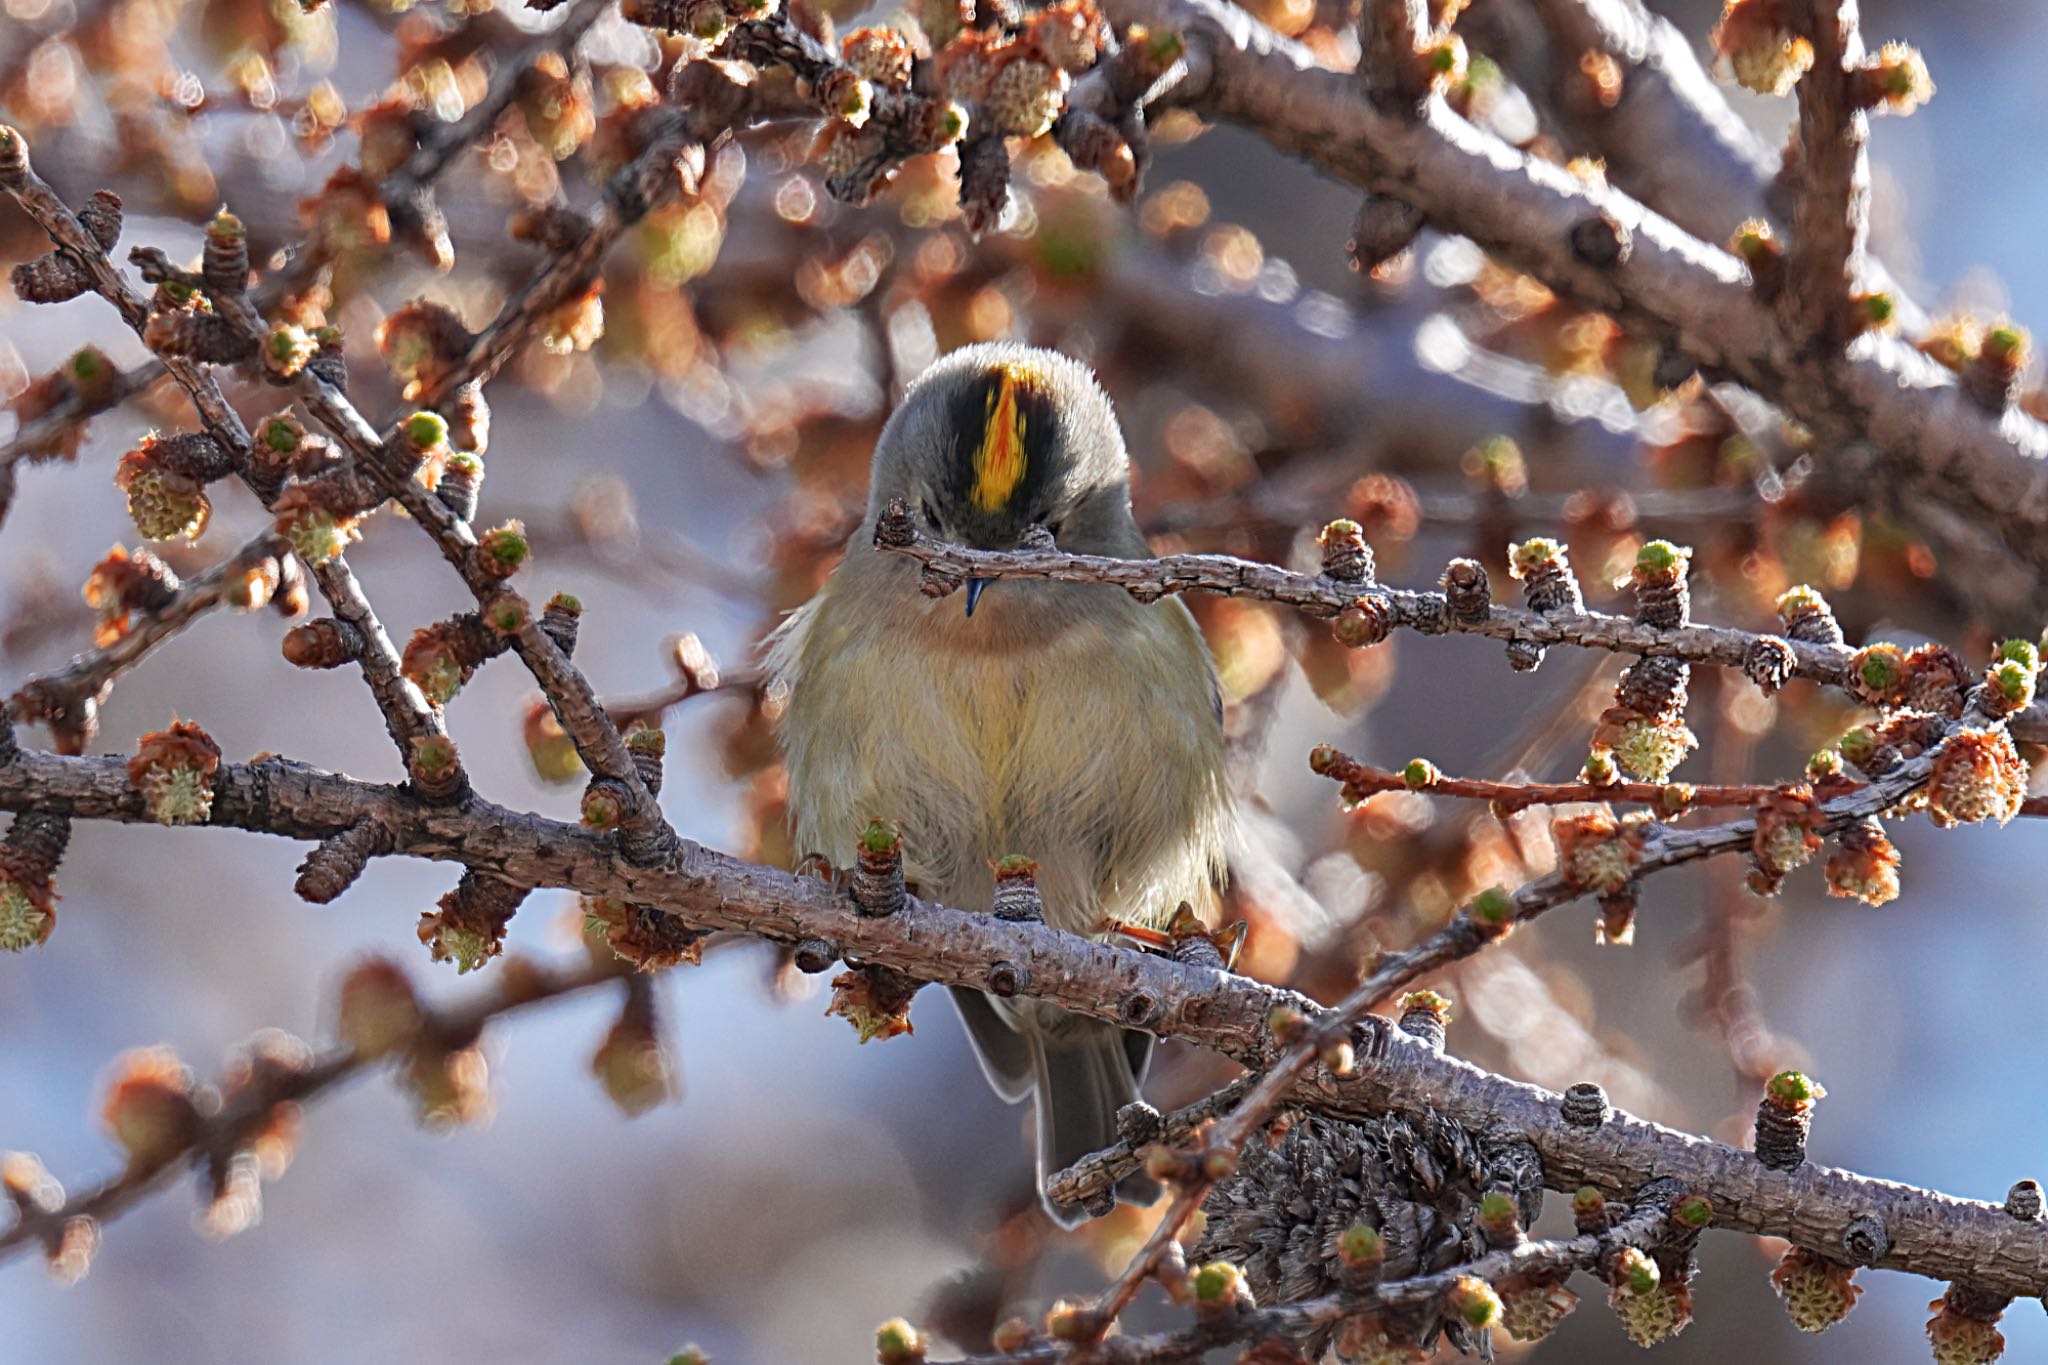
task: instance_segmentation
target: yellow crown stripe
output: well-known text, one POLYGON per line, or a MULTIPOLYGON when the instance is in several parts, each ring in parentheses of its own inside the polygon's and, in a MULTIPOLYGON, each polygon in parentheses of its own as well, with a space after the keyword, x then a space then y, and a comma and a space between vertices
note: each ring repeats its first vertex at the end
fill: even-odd
POLYGON ((995 512, 1005 507, 1026 475, 1026 417, 1018 401, 1018 377, 1007 369, 1002 372, 998 386, 987 399, 982 440, 973 455, 974 480, 971 497, 975 506, 985 512, 995 512))

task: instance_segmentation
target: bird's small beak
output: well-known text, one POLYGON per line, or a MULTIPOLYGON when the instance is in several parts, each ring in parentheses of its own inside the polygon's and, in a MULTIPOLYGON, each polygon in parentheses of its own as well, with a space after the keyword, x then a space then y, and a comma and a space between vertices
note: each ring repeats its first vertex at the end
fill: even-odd
POLYGON ((968 617, 973 615, 980 596, 991 580, 984 578, 969 578, 965 585, 965 610, 968 617))

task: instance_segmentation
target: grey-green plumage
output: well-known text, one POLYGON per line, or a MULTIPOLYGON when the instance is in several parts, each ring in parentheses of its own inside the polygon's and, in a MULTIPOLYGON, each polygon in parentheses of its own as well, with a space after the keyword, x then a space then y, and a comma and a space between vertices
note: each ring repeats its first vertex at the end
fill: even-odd
MULTIPOLYGON (((905 500, 935 536, 980 548, 1012 548, 1030 526, 1045 525, 1065 550, 1144 558, 1150 553, 1129 508, 1128 461, 1113 409, 1085 366, 1053 352, 996 343, 951 352, 918 379, 884 429, 874 456, 867 515, 831 580, 775 634, 768 664, 789 695, 782 730, 797 848, 850 866, 857 830, 876 817, 902 822, 907 875, 927 897, 973 912, 991 908, 993 861, 1014 853, 1036 860, 1048 923, 1077 933, 1102 934, 1116 921, 1162 927, 1182 901, 1213 918, 1228 820, 1215 669, 1192 617, 1178 600, 1143 605, 1113 586, 1013 580, 994 583, 964 611, 962 593, 934 601, 920 594, 917 562, 873 547, 875 521, 893 498, 905 500)), ((1114 1112, 1136 1097, 1151 1039, 1035 1002, 961 994, 958 1005, 990 1082, 1007 1099, 1037 1096, 1039 1177, 1115 1140, 1114 1112)))

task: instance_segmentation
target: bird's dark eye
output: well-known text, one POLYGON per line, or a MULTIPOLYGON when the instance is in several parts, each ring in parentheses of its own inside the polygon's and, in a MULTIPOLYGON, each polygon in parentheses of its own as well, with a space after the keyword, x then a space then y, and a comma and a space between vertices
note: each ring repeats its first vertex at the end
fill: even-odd
POLYGON ((926 526, 929 530, 936 531, 938 527, 938 517, 930 501, 928 499, 921 502, 921 513, 926 526))

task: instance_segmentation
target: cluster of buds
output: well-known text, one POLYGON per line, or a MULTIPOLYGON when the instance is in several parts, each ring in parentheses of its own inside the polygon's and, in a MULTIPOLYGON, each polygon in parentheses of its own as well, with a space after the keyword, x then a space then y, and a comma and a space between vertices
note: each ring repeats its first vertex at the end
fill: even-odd
POLYGON ((1643 841, 1641 823, 1617 821, 1610 810, 1604 806, 1561 817, 1552 823, 1552 834, 1557 846, 1560 872, 1574 888, 1599 895, 1619 892, 1631 882, 1643 841))
MULTIPOLYGON (((488 450, 491 427, 491 411, 481 381, 471 380, 458 385, 441 405, 448 425, 448 442, 455 452, 480 456, 488 450)), ((481 464, 476 467, 481 478, 481 464)))
POLYGON ((1828 891, 1831 896, 1858 900, 1873 906, 1881 906, 1896 898, 1900 888, 1898 873, 1900 855, 1877 820, 1871 817, 1850 826, 1839 835, 1826 863, 1825 872, 1828 891))
POLYGON ((1775 1074, 1768 1083, 1757 1110, 1754 1131, 1754 1151, 1760 1163, 1774 1170, 1794 1171, 1806 1161, 1806 1145, 1816 1103, 1827 1094, 1824 1088, 1801 1072, 1788 1070, 1775 1074))
POLYGON ((1994 819, 2002 826, 2018 814, 2026 794, 2028 770, 2005 727, 1958 729, 1937 751, 1927 790, 1928 814, 1939 827, 1994 819))
POLYGON ((1728 0, 1721 19, 1713 33, 1713 45, 1743 87, 1768 96, 1783 96, 1813 67, 1815 56, 1811 41, 1799 31, 1798 20, 1806 12, 1796 0, 1728 0))
POLYGON ((1753 893, 1764 897, 1778 894, 1787 873, 1807 863, 1824 845, 1818 832, 1826 821, 1809 786, 1782 786, 1771 791, 1756 808, 1748 886, 1753 893))
POLYGON ((1341 584, 1360 585, 1372 582, 1375 574, 1374 554, 1358 522, 1348 519, 1338 519, 1327 524, 1318 535, 1317 544, 1320 554, 1320 572, 1325 578, 1341 584))
POLYGON ((649 906, 631 904, 614 898, 584 897, 582 904, 586 942, 593 945, 601 942, 612 958, 626 963, 643 973, 660 972, 679 965, 696 965, 701 962, 704 943, 710 933, 688 928, 677 918, 649 906))
POLYGON ((281 647, 284 658, 296 667, 317 670, 336 668, 361 659, 366 643, 359 629, 351 623, 336 618, 326 617, 306 622, 289 630, 283 638, 281 647))
POLYGON ((1503 1278, 1494 1285, 1501 1302, 1500 1326, 1512 1338, 1521 1342, 1534 1342, 1549 1336, 1577 1306, 1580 1297, 1554 1275, 1535 1273, 1516 1273, 1503 1278))
POLYGON ((266 369, 278 380, 291 380, 307 367, 319 349, 319 344, 305 327, 289 322, 276 325, 264 337, 259 351, 266 369))
POLYGON ((515 595, 500 603, 494 603, 484 611, 463 613, 416 630, 402 654, 402 670, 432 705, 441 708, 454 698, 482 664, 510 648, 510 633, 502 628, 506 624, 515 632, 524 624, 523 606, 515 595))
POLYGON ((69 817, 24 811, 14 816, 6 836, 0 839, 0 951, 19 952, 46 942, 54 927, 54 874, 68 843, 70 827, 69 817))
POLYGON ((1852 1309, 1863 1288, 1853 1283, 1854 1267, 1834 1261, 1804 1247, 1790 1246, 1769 1278, 1797 1331, 1819 1333, 1841 1321, 1852 1309))
POLYGON ((272 504, 277 532, 286 537, 299 557, 310 567, 317 567, 342 555, 350 544, 361 538, 359 506, 351 480, 330 478, 301 479, 283 490, 272 504))
POLYGON ((442 466, 434 489, 437 499, 460 520, 466 522, 474 519, 485 472, 484 462, 479 455, 468 451, 457 450, 450 453, 442 466))
POLYGON ((840 43, 841 59, 854 76, 881 87, 906 91, 910 86, 917 50, 910 38, 896 27, 869 26, 856 29, 843 36, 840 43))
POLYGON ((1915 711, 1954 718, 1961 714, 1971 681, 1968 665, 1954 650, 1938 643, 1925 643, 1907 651, 1899 662, 1901 675, 1896 685, 1894 704, 1915 711))
POLYGON ((1981 693, 1981 704, 1987 713, 1997 717, 2005 717, 2026 709, 2035 699, 2040 662, 2039 651, 2034 642, 2023 639, 2012 639, 2001 643, 1997 655, 1987 669, 1981 693))
POLYGON ((1935 1365, 1991 1365, 2004 1354, 2004 1339, 1996 1325, 2003 1313, 2006 1300, 1953 1283, 1943 1297, 1928 1304, 1934 1314, 1925 1329, 1932 1348, 1935 1365))
MULTIPOLYGON (((1603 713, 1593 739, 1594 751, 1607 751, 1622 773, 1645 781, 1663 782, 1698 742, 1684 722, 1691 665, 1673 656, 1651 656, 1642 658, 1624 672, 1615 690, 1615 704, 1603 713)), ((1688 623, 1690 604, 1687 580, 1690 552, 1662 540, 1648 543, 1639 550, 1633 574, 1637 621, 1661 629, 1675 629, 1688 623)))
POLYGON ((1360 1313, 1344 1319, 1337 1330, 1331 1346, 1332 1357, 1349 1365, 1423 1365, 1433 1356, 1433 1350, 1424 1350, 1418 1342, 1416 1328, 1377 1313, 1360 1313))
POLYGON ((214 795, 214 780, 221 762, 221 750, 206 732, 194 723, 178 721, 165 730, 145 734, 126 768, 129 785, 141 793, 150 816, 164 825, 203 823, 210 817, 214 795))
MULTIPOLYGON (((1097 55, 1099 38, 1073 42, 1070 21, 1090 22, 1082 16, 1094 8, 1085 1, 1069 7, 1065 18, 1054 15, 1014 35, 995 28, 964 32, 936 52, 933 62, 934 85, 946 98, 979 111, 997 134, 1033 138, 1048 132, 1063 109, 1072 78, 1069 68, 1060 64, 1059 57, 1072 61, 1084 55, 1091 60, 1097 55), (1052 40, 1049 45, 1040 41, 1042 34, 1052 40)), ((1099 14, 1092 19, 1099 33, 1099 14)))
POLYGON ((1775 695, 1794 676, 1797 660, 1789 642, 1778 636, 1765 634, 1754 637, 1745 649, 1742 666, 1745 676, 1767 696, 1775 695))
POLYGON ((651 796, 658 796, 663 783, 663 768, 666 751, 666 734, 660 727, 637 721, 628 730, 624 738, 629 758, 643 785, 651 796))
POLYGON ((913 1033, 909 1012, 911 1000, 924 983, 886 966, 877 965, 854 968, 837 976, 832 983, 832 998, 825 1014, 845 1018, 852 1024, 862 1043, 913 1033))
POLYGON ((679 1091, 672 1057, 660 1030, 654 993, 646 977, 627 977, 625 998, 620 1014, 591 1059, 591 1069, 610 1100, 628 1117, 636 1117, 678 1097, 679 1091))
POLYGON ((83 596, 96 615, 95 645, 103 647, 123 638, 131 629, 133 615, 158 612, 175 600, 181 586, 177 575, 162 560, 144 548, 131 554, 118 544, 94 568, 83 586, 83 596))
POLYGON ((212 510, 205 486, 233 472, 233 462, 226 450, 207 433, 193 432, 164 436, 151 433, 123 456, 116 468, 115 483, 127 496, 129 513, 139 532, 150 540, 164 541, 198 538, 207 525, 212 510))
POLYGON ((1656 1260, 1639 1249, 1626 1246, 1611 1259, 1606 1272, 1610 1288, 1609 1302, 1630 1340, 1647 1349, 1678 1335, 1692 1321, 1691 1289, 1682 1276, 1665 1277, 1656 1260))
MULTIPOLYGON (((558 592, 550 597, 543 609, 538 628, 566 658, 574 656, 584 607, 579 598, 566 592, 558 592)), ((679 669, 698 691, 718 686, 717 666, 695 635, 687 634, 673 641, 670 649, 679 669), (708 682, 698 686, 698 681, 708 675, 708 682)))
POLYGON ((418 938, 429 948, 432 960, 452 962, 460 974, 476 970, 501 953, 508 923, 528 894, 529 889, 469 870, 464 871, 456 888, 442 896, 436 910, 423 913, 417 927, 418 938))

